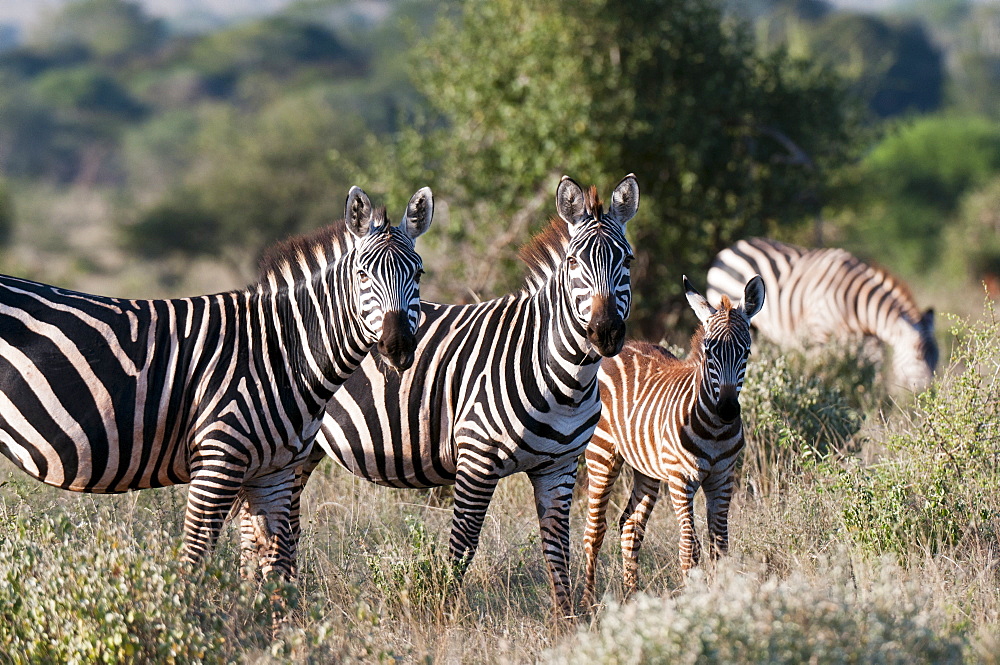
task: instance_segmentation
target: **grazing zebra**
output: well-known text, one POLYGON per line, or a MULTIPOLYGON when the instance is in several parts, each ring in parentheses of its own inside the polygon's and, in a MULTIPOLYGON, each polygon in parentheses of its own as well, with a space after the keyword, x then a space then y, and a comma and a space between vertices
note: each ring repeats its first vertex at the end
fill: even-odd
POLYGON ((600 417, 600 400, 596 378, 601 357, 617 354, 622 348, 631 299, 629 267, 633 255, 625 236, 625 224, 638 211, 639 193, 636 178, 630 174, 617 185, 606 213, 594 187, 587 193, 569 177, 562 178, 555 195, 559 216, 521 252, 531 272, 524 291, 472 306, 420 303, 424 319, 413 370, 401 376, 371 356, 331 402, 301 485, 322 458, 323 449, 351 473, 385 486, 407 488, 454 484, 454 510, 449 554, 456 563, 467 564, 476 551, 487 509, 500 478, 524 471, 532 483, 543 548, 557 609, 568 614, 571 610, 568 574, 569 512, 578 459, 600 417))
POLYGON ((271 253, 260 281, 241 291, 169 300, 127 300, 79 293, 8 276, 0 276, 0 451, 33 478, 70 491, 111 493, 189 483, 184 529, 183 560, 196 563, 212 548, 237 493, 243 495, 263 544, 262 573, 290 573, 289 512, 296 467, 309 455, 329 398, 376 344, 386 363, 400 371, 412 365, 419 311, 418 281, 422 266, 413 242, 431 223, 433 200, 427 187, 414 194, 399 228, 386 222, 384 209, 374 210, 366 194, 355 186, 348 195, 346 220, 287 243, 271 253))
POLYGON ((769 294, 768 305, 754 320, 754 326, 770 341, 785 348, 810 344, 822 345, 832 341, 842 341, 854 336, 874 337, 893 349, 893 372, 896 382, 913 391, 918 391, 930 384, 938 359, 938 348, 934 335, 934 317, 932 308, 921 313, 907 287, 887 272, 868 265, 842 249, 821 249, 809 250, 763 238, 740 241, 717 255, 708 273, 708 297, 714 300, 722 293, 733 297, 745 280, 756 273, 762 276, 769 294))
POLYGON ((665 480, 680 528, 680 563, 685 571, 699 563, 700 547, 693 523, 693 500, 700 486, 706 498, 712 557, 728 552, 728 515, 736 464, 744 443, 739 397, 751 344, 749 328, 751 318, 760 311, 765 295, 763 280, 756 275, 746 286, 742 305, 735 307, 725 295, 716 309, 684 279, 686 298, 703 324, 693 337, 688 359, 680 360, 661 347, 646 343, 629 343, 617 357, 602 361, 599 377, 603 407, 600 422, 585 453, 589 481, 587 522, 584 541, 586 560, 584 608, 592 607, 595 601, 596 563, 606 530, 606 512, 610 491, 626 460, 633 469, 633 491, 619 521, 626 595, 636 587, 638 557, 647 522, 659 495, 660 483, 665 480))

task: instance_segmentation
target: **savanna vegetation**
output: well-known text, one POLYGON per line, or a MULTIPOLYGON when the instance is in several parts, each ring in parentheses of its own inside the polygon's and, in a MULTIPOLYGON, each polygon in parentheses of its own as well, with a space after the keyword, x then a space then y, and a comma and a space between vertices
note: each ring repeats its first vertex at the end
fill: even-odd
MULTIPOLYGON (((731 517, 731 556, 684 579, 677 561, 675 521, 665 501, 653 515, 642 552, 639 597, 622 599, 620 559, 610 537, 598 573, 604 608, 571 624, 553 620, 530 486, 518 476, 500 484, 475 561, 459 587, 446 560, 450 507, 447 493, 402 492, 366 484, 326 463, 309 483, 297 584, 254 584, 238 578, 236 534, 229 532, 205 568, 191 573, 178 565, 184 487, 107 497, 66 493, 38 484, 0 459, 0 662, 777 662, 996 663, 1000 652, 1000 328, 991 299, 1000 288, 1000 46, 1000 7, 993 3, 913 2, 885 14, 854 14, 817 0, 718 3, 713 0, 418 2, 299 1, 272 15, 193 30, 167 22, 126 0, 78 0, 52 12, 0 54, 0 270, 64 286, 124 296, 187 295, 239 286, 252 278, 257 258, 267 243, 340 217, 348 186, 358 184, 397 211, 417 186, 434 188, 437 220, 421 247, 427 270, 423 296, 449 302, 489 298, 517 287, 522 274, 515 249, 551 216, 554 187, 563 172, 606 193, 628 171, 638 175, 642 206, 629 231, 636 250, 632 336, 683 343, 695 325, 678 295, 685 272, 699 286, 713 253, 741 236, 760 234, 809 245, 841 245, 907 279, 922 305, 936 305, 943 356, 936 385, 919 397, 892 392, 881 361, 851 345, 803 356, 755 346, 742 399, 749 441, 731 517), (276 632, 270 622, 276 606, 288 617, 276 632)), ((573 511, 573 566, 581 561, 582 501, 573 511)), ((628 495, 620 486, 611 506, 612 521, 628 495)))

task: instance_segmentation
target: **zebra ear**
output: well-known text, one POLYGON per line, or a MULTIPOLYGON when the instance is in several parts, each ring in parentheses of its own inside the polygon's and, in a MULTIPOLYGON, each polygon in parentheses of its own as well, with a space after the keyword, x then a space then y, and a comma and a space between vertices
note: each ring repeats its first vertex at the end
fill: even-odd
POLYGON ((367 195, 360 187, 352 186, 349 192, 346 203, 345 220, 349 230, 358 237, 366 237, 371 230, 373 211, 372 205, 367 195))
POLYGON ((559 216, 569 225, 570 229, 587 217, 584 193, 580 185, 568 176, 564 175, 561 180, 556 193, 556 203, 559 216))
POLYGON ((405 232, 411 239, 415 239, 426 231, 431 224, 433 213, 433 196, 430 187, 423 187, 412 196, 407 206, 402 223, 405 232))
POLYGON ((760 275, 756 275, 746 284, 742 307, 745 315, 749 319, 759 312, 764 303, 765 293, 765 289, 763 281, 760 275))
POLYGON ((639 187, 634 174, 629 174, 617 185, 612 195, 610 210, 611 215, 619 224, 624 225, 637 214, 639 203, 639 187))
POLYGON ((686 276, 683 276, 683 283, 687 300, 701 322, 704 323, 710 316, 716 312, 716 309, 712 307, 704 296, 703 296, 695 289, 686 276))

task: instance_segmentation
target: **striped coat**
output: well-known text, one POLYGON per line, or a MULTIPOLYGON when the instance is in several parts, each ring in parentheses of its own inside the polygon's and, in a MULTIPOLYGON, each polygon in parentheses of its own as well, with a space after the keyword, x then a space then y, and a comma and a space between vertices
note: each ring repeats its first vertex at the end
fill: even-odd
POLYGON ((568 575, 569 511, 579 454, 589 440, 601 410, 596 377, 600 359, 620 351, 630 306, 629 265, 632 253, 624 234, 625 224, 638 209, 638 185, 631 175, 616 187, 608 213, 593 190, 587 193, 569 178, 562 179, 556 194, 559 217, 522 252, 533 274, 523 292, 475 305, 456 306, 422 303, 423 320, 414 369, 403 376, 388 370, 372 356, 333 399, 317 440, 320 447, 353 474, 390 487, 425 487, 454 484, 454 516, 450 541, 451 559, 466 564, 476 552, 486 512, 500 479, 524 471, 532 483, 541 533, 543 554, 548 564, 557 608, 566 615, 571 612, 568 575))
POLYGON ((416 283, 421 264, 412 242, 431 222, 432 198, 426 189, 413 196, 403 226, 392 228, 359 188, 351 189, 345 222, 288 243, 273 253, 259 282, 244 290, 199 297, 168 300, 128 300, 80 293, 0 275, 0 451, 33 478, 70 491, 108 493, 190 483, 186 513, 183 559, 195 563, 212 547, 237 493, 243 493, 262 532, 263 572, 289 572, 289 512, 295 469, 309 454, 328 400, 376 343, 389 364, 402 369, 412 363, 419 298, 416 283))
POLYGON ((764 286, 759 276, 747 283, 742 306, 734 307, 726 296, 717 310, 684 279, 687 297, 702 323, 691 344, 691 350, 686 360, 679 360, 663 348, 648 343, 629 343, 618 357, 603 360, 599 376, 602 402, 601 420, 585 453, 588 475, 588 506, 584 545, 586 560, 584 607, 592 607, 596 597, 596 563, 606 530, 606 511, 611 490, 626 461, 633 470, 633 491, 619 521, 626 595, 635 588, 638 556, 647 522, 658 498, 661 481, 666 483, 680 529, 680 560, 685 571, 699 563, 700 545, 694 529, 693 506, 695 492, 701 487, 706 498, 712 556, 728 551, 728 513, 733 487, 735 467, 744 444, 739 398, 750 348, 749 319, 759 312, 764 300, 764 286))
POLYGON ((933 310, 920 311, 906 286, 886 271, 870 266, 842 249, 806 249, 762 238, 740 241, 717 255, 708 273, 708 298, 716 299, 723 294, 736 298, 742 285, 754 274, 761 274, 769 295, 768 304, 754 320, 754 325, 766 339, 784 348, 842 342, 854 337, 874 337, 893 350, 892 365, 895 382, 911 390, 920 390, 929 385, 938 360, 938 347, 935 339, 933 310))

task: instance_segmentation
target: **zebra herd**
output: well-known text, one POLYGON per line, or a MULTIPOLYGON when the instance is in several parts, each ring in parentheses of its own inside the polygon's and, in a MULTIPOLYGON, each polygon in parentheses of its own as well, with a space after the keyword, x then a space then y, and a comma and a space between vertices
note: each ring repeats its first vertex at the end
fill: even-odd
POLYGON ((685 361, 652 344, 624 341, 631 296, 629 267, 633 257, 624 229, 640 206, 637 179, 629 174, 615 187, 606 210, 594 187, 586 190, 565 175, 556 189, 557 217, 520 252, 530 272, 522 291, 475 305, 443 305, 419 300, 421 261, 413 241, 431 225, 434 198, 427 187, 413 195, 398 227, 355 186, 348 195, 344 220, 276 247, 264 258, 259 280, 242 291, 170 300, 127 300, 85 294, 0 275, 0 451, 26 473, 45 483, 77 492, 111 493, 188 483, 182 558, 193 565, 209 553, 228 517, 239 519, 243 564, 265 575, 295 576, 302 490, 315 467, 327 456, 355 475, 389 487, 455 486, 449 556, 463 570, 476 552, 487 509, 500 479, 523 471, 531 482, 555 608, 562 617, 573 614, 569 579, 570 507, 581 453, 588 468, 585 608, 596 602, 596 558, 604 539, 609 492, 626 461, 633 470, 633 491, 620 521, 626 592, 636 587, 637 558, 649 516, 665 481, 681 529, 680 558, 684 570, 699 564, 700 548, 693 524, 693 496, 700 486, 706 497, 711 556, 726 553, 735 468, 744 444, 739 398, 751 344, 750 321, 765 337, 784 344, 839 338, 851 332, 876 336, 893 347, 895 375, 915 390, 927 385, 937 361, 932 312, 921 314, 901 282, 839 250, 806 250, 762 239, 743 240, 718 255, 708 274, 707 300, 684 278, 687 300, 701 321, 685 361))

